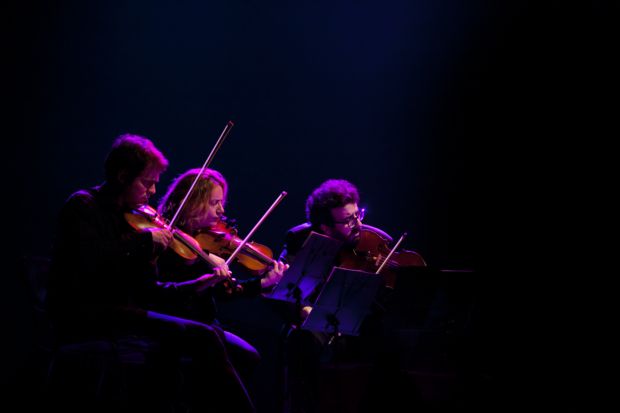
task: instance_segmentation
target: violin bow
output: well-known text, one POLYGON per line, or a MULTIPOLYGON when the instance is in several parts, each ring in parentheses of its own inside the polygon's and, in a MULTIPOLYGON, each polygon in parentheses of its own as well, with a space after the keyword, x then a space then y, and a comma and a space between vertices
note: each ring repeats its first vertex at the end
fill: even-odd
POLYGON ((243 248, 254 233, 263 222, 271 213, 273 210, 282 200, 287 194, 286 190, 282 192, 270 207, 243 240, 237 247, 227 260, 225 265, 229 265, 239 252, 243 248))
POLYGON ((389 260, 398 247, 406 236, 408 234, 405 232, 394 246, 386 257, 381 265, 374 274, 379 274, 380 272, 389 260))
POLYGON ((215 144, 200 170, 179 206, 173 217, 170 221, 168 225, 169 228, 173 228, 173 226, 179 214, 183 208, 194 188, 197 182, 202 175, 204 171, 212 161, 215 155, 230 132, 230 131, 234 125, 233 121, 228 121, 228 122, 215 144))

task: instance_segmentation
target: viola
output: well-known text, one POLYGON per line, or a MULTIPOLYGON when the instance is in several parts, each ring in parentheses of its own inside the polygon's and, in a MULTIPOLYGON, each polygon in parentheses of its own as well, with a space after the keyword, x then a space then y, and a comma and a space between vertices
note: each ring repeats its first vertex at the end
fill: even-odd
MULTIPOLYGON (((224 218, 211 228, 206 228, 200 231, 195 237, 201 248, 222 257, 229 257, 242 243, 242 238, 238 236, 237 228, 231 225, 224 218)), ((240 264, 253 271, 261 272, 274 263, 272 250, 267 246, 251 241, 244 244, 239 252, 235 257, 240 264)))
POLYGON ((421 267, 426 266, 426 263, 420 254, 414 251, 404 250, 390 254, 392 248, 388 247, 392 239, 389 236, 379 229, 366 225, 362 225, 360 232, 360 238, 353 249, 343 249, 339 256, 339 266, 350 269, 354 269, 369 272, 376 272, 380 268, 387 287, 394 288, 396 283, 397 270, 406 267, 421 267), (389 260, 385 260, 389 255, 389 260))

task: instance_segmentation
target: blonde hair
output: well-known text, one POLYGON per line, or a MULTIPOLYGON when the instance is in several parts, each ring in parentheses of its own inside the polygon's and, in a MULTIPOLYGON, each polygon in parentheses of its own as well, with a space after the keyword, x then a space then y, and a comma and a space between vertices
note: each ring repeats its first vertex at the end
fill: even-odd
MULTIPOLYGON (((212 169, 205 169, 194 187, 192 192, 178 216, 175 224, 180 228, 189 232, 194 229, 194 222, 206 212, 204 209, 210 198, 212 190, 216 186, 221 186, 224 194, 224 199, 226 199, 228 187, 226 180, 220 172, 212 169)), ((189 190, 200 170, 198 168, 189 170, 175 178, 160 201, 158 208, 158 212, 166 218, 171 219, 189 190)))

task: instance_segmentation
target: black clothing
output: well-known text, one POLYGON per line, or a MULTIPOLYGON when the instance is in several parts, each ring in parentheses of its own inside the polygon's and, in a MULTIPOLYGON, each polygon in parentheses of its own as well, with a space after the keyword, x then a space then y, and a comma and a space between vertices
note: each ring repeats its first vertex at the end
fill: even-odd
POLYGON ((94 337, 109 337, 113 339, 121 335, 144 335, 158 340, 170 358, 184 355, 192 357, 190 382, 197 391, 193 395, 193 405, 196 411, 218 411, 217 400, 225 401, 229 409, 248 412, 254 409, 246 391, 229 359, 224 343, 224 332, 216 327, 192 320, 159 313, 166 302, 195 294, 191 285, 157 281, 156 253, 151 233, 137 232, 127 223, 121 209, 114 203, 114 196, 105 185, 76 192, 66 202, 61 211, 50 275, 48 298, 48 310, 62 341, 94 337), (219 398, 209 398, 204 395, 205 389, 212 391, 219 398))
MULTIPOLYGON (((347 361, 370 361, 375 359, 376 354, 381 348, 381 325, 379 321, 379 307, 373 309, 373 313, 366 317, 362 325, 360 337, 342 336, 333 339, 327 333, 304 330, 294 323, 289 332, 286 343, 287 382, 288 394, 291 412, 317 412, 321 409, 320 394, 320 367, 322 363, 339 363, 347 361)), ((318 228, 314 227, 309 223, 305 223, 288 230, 280 259, 292 264, 304 243, 312 231, 322 233, 318 228)), ((389 236, 379 229, 365 225, 363 226, 381 234, 385 239, 392 240, 389 236)), ((353 251, 354 245, 344 243, 341 248, 341 252, 353 251)), ((322 282, 310 297, 310 301, 316 298, 323 286, 322 282)), ((339 266, 339 254, 332 266, 339 266)), ((300 308, 291 308, 288 310, 299 312, 300 308)))
MULTIPOLYGON (((215 304, 216 300, 227 300, 242 296, 247 297, 254 297, 259 295, 261 291, 261 277, 254 277, 244 280, 239 280, 234 284, 234 288, 227 288, 222 283, 209 289, 199 297, 191 295, 178 296, 176 300, 170 300, 162 304, 162 311, 182 317, 187 317, 209 323, 216 322, 217 309, 215 304)), ((198 258, 196 262, 190 262, 171 250, 167 250, 158 259, 159 280, 165 282, 181 282, 194 279, 206 273, 213 272, 209 264, 198 258)))
POLYGON ((146 309, 152 309, 157 302, 162 302, 183 293, 172 283, 156 283, 156 274, 154 246, 150 232, 136 232, 126 221, 122 211, 114 204, 112 196, 104 186, 79 191, 70 196, 61 210, 48 289, 48 306, 51 316, 60 332, 67 335, 121 332, 141 324, 147 318, 146 309))
MULTIPOLYGON (((222 327, 217 319, 217 300, 230 300, 236 297, 254 297, 259 295, 261 291, 261 277, 255 277, 248 279, 231 282, 227 285, 221 283, 207 289, 201 296, 191 295, 180 295, 160 304, 159 308, 168 314, 200 321, 208 324, 222 327)), ((166 282, 181 282, 191 280, 212 271, 209 264, 199 258, 196 262, 189 261, 169 249, 160 256, 158 261, 159 279, 166 282)), ((259 352, 249 343, 240 337, 226 331, 224 343, 235 367, 247 384, 252 379, 256 368, 261 359, 259 352)))

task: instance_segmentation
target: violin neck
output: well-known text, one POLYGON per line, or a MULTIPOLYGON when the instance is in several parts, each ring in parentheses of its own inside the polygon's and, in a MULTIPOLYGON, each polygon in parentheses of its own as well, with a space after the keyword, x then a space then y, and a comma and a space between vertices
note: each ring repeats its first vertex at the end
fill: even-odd
POLYGON ((265 265, 269 265, 273 264, 274 260, 261 252, 253 248, 250 244, 246 244, 244 248, 242 249, 240 253, 248 256, 260 262, 265 265))

